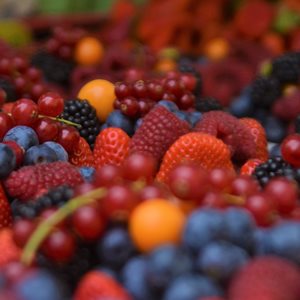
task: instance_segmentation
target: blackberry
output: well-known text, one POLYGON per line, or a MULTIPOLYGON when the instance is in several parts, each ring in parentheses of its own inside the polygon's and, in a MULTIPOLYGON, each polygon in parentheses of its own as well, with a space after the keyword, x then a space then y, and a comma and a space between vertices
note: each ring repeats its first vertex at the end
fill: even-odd
POLYGON ((71 99, 66 101, 64 106, 64 110, 61 116, 62 118, 76 123, 82 126, 79 130, 80 135, 85 139, 93 149, 95 140, 101 129, 101 124, 97 116, 95 108, 89 104, 88 100, 71 99))
POLYGON ((184 62, 179 65, 179 71, 182 73, 188 73, 192 74, 195 78, 196 80, 196 84, 194 92, 195 95, 198 96, 201 94, 202 88, 202 79, 200 73, 196 69, 191 63, 184 62))
POLYGON ((50 190, 48 193, 33 201, 23 202, 17 199, 13 200, 11 204, 12 211, 14 219, 24 218, 29 219, 33 219, 37 216, 44 210, 51 207, 58 207, 62 205, 70 199, 73 195, 73 190, 67 186, 60 186, 50 190))
POLYGON ((290 179, 295 179, 296 171, 289 164, 284 161, 282 157, 278 156, 277 157, 271 158, 266 162, 257 166, 253 174, 253 176, 257 179, 261 186, 265 186, 269 181, 271 179, 275 177, 282 176, 286 177, 290 179))
POLYGON ((265 108, 270 108, 276 99, 280 97, 281 95, 281 87, 279 82, 276 78, 272 77, 258 77, 253 83, 250 95, 254 105, 258 107, 265 108))
POLYGON ((212 97, 206 97, 204 98, 198 98, 196 101, 195 107, 197 111, 204 112, 219 110, 223 110, 223 108, 221 104, 220 104, 218 100, 212 97))
POLYGON ((3 89, 6 94, 6 96, 7 102, 11 102, 17 100, 17 97, 14 85, 8 80, 4 78, 0 78, 0 88, 3 89))
POLYGON ((284 84, 289 83, 298 83, 300 78, 300 52, 294 52, 292 53, 287 53, 275 59, 272 64, 272 73, 271 71, 272 76, 273 76, 279 80, 279 82, 284 84))
POLYGON ((72 62, 64 60, 56 56, 46 52, 41 51, 35 54, 31 59, 31 64, 36 67, 42 71, 46 80, 50 82, 58 84, 64 87, 69 85, 72 71, 73 71, 75 65, 72 62))
POLYGON ((295 129, 296 133, 299 133, 300 135, 300 115, 298 115, 295 122, 295 129))

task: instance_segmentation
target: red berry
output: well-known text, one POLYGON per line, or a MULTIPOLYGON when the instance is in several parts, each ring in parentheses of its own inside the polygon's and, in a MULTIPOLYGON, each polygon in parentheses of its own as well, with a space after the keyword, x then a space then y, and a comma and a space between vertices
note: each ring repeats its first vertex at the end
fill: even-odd
POLYGON ((147 114, 149 112, 150 108, 149 102, 144 100, 140 100, 138 103, 139 109, 139 113, 140 111, 141 116, 143 116, 147 114))
POLYGON ((20 220, 15 221, 13 225, 13 236, 14 240, 18 246, 22 248, 23 247, 25 246, 27 242, 34 230, 35 230, 36 226, 32 221, 24 219, 20 219, 20 220))
POLYGON ((138 192, 138 196, 141 201, 157 198, 167 198, 167 192, 164 188, 154 184, 148 184, 138 192))
POLYGON ((175 95, 169 92, 165 92, 162 97, 162 100, 166 100, 174 102, 176 102, 176 100, 177 100, 175 95))
POLYGON ((77 234, 82 238, 86 240, 92 240, 96 239, 100 237, 104 231, 105 227, 105 223, 104 219, 100 216, 99 209, 94 205, 87 205, 80 208, 73 214, 72 219, 72 225, 77 234))
POLYGON ((118 82, 115 85, 115 94, 118 100, 125 98, 126 97, 127 97, 131 96, 132 92, 132 88, 131 84, 128 83, 118 82))
POLYGON ((83 195, 95 189, 95 185, 94 185, 90 183, 86 182, 81 184, 80 184, 75 187, 74 190, 74 196, 78 196, 83 195))
POLYGON ((230 171, 223 169, 215 169, 211 170, 208 176, 208 178, 214 190, 218 191, 222 191, 224 192, 229 191, 230 187, 231 184, 235 177, 234 173, 231 171, 230 171))
POLYGON ((19 76, 14 79, 14 85, 17 93, 20 95, 20 94, 25 92, 27 82, 25 78, 20 76, 19 76))
POLYGON ((17 56, 12 59, 12 64, 15 69, 20 72, 24 72, 28 67, 28 63, 25 58, 17 56))
POLYGON ((71 153, 78 143, 80 139, 80 136, 78 131, 74 128, 70 126, 62 126, 59 131, 57 139, 57 142, 62 145, 67 152, 71 153))
POLYGON ((227 207, 227 203, 225 197, 219 192, 212 191, 207 193, 206 193, 202 200, 202 206, 216 208, 218 209, 227 207))
POLYGON ((4 103, 5 103, 7 96, 6 91, 5 93, 4 89, 0 88, 0 106, 1 108, 4 103))
POLYGON ((48 141, 54 141, 56 138, 58 134, 59 130, 59 126, 58 122, 55 121, 48 118, 41 118, 37 120, 38 121, 34 124, 34 128, 38 136, 40 143, 42 143, 48 141))
POLYGON ((27 70, 26 75, 31 82, 36 82, 40 80, 41 78, 41 71, 39 69, 32 67, 31 67, 27 70))
POLYGON ((126 98, 122 99, 120 106, 121 111, 126 115, 132 117, 136 115, 138 113, 139 109, 139 105, 137 100, 133 97, 129 97, 131 96, 127 97, 124 97, 126 98))
POLYGON ((63 229, 58 228, 53 232, 52 232, 44 242, 42 248, 43 252, 51 259, 58 262, 64 262, 69 261, 72 257, 75 251, 75 240, 71 233, 63 229))
POLYGON ((96 187, 108 187, 113 185, 117 183, 121 183, 122 179, 122 172, 120 167, 113 165, 105 165, 100 168, 96 170, 93 183, 96 187))
POLYGON ((180 80, 183 84, 186 89, 192 92, 195 88, 197 83, 196 77, 191 74, 185 73, 180 76, 180 80))
POLYGON ((182 82, 176 79, 167 79, 164 83, 164 87, 167 91, 168 92, 174 95, 175 95, 176 98, 178 98, 182 96, 184 90, 184 86, 182 82))
POLYGON ((11 117, 6 113, 4 112, 0 112, 0 139, 2 139, 8 130, 12 128, 13 126, 13 121, 11 117))
POLYGON ((16 125, 24 125, 29 126, 34 124, 38 117, 38 108, 35 102, 29 99, 21 99, 17 101, 13 104, 12 111, 12 117, 16 125))
POLYGON ((124 178, 132 181, 139 180, 151 181, 154 177, 157 169, 157 164, 155 158, 150 155, 145 154, 141 153, 133 153, 126 158, 123 164, 123 176, 124 178))
POLYGON ((42 95, 38 100, 38 105, 39 113, 48 116, 55 117, 59 115, 63 112, 64 106, 64 101, 62 97, 58 94, 53 92, 49 92, 47 93, 42 95))
POLYGON ((152 82, 147 83, 148 92, 150 97, 154 100, 157 101, 161 100, 164 92, 163 86, 160 83, 152 81, 152 82))
POLYGON ((12 66, 11 61, 7 58, 2 58, 0 61, 0 73, 4 75, 8 75, 10 74, 12 70, 12 66))
POLYGON ((284 159, 285 160, 290 164, 296 167, 300 167, 300 134, 292 134, 287 137, 284 140, 281 145, 281 152, 284 159))
POLYGON ((33 85, 31 89, 30 93, 34 99, 35 100, 37 100, 41 95, 45 93, 47 89, 45 85, 42 83, 37 83, 33 85))
POLYGON ((259 193, 259 186, 256 180, 246 175, 240 175, 240 176, 236 178, 232 181, 231 186, 230 192, 234 195, 246 197, 257 193, 258 191, 259 193))
POLYGON ((184 109, 185 110, 194 107, 195 103, 195 96, 190 92, 185 92, 181 97, 178 102, 178 105, 180 109, 184 109))

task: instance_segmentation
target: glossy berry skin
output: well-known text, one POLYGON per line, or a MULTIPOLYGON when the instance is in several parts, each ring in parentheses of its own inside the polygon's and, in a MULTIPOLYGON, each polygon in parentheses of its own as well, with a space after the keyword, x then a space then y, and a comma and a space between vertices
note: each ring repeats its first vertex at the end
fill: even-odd
POLYGON ((241 175, 233 180, 231 184, 231 193, 235 195, 242 196, 246 196, 246 197, 256 193, 259 191, 259 186, 257 182, 253 179, 250 177, 246 175, 241 175))
POLYGON ((94 175, 93 184, 97 187, 108 187, 113 185, 117 183, 121 183, 122 181, 122 172, 120 167, 113 165, 105 165, 100 168, 96 170, 94 175))
POLYGON ((36 103, 29 99, 20 99, 14 103, 11 113, 12 113, 12 117, 16 125, 24 125, 29 126, 34 124, 38 117, 38 108, 36 103))
POLYGON ((63 146, 65 150, 69 153, 71 153, 78 143, 80 138, 80 135, 78 131, 74 128, 70 126, 62 126, 58 134, 56 142, 63 146))
POLYGON ((23 148, 16 143, 17 142, 11 141, 4 141, 3 144, 5 144, 9 146, 14 152, 16 157, 16 166, 20 166, 23 162, 24 156, 24 152, 23 148))
POLYGON ((108 127, 116 127, 120 128, 125 131, 128 135, 132 135, 134 131, 134 125, 131 119, 123 114, 120 110, 115 110, 111 113, 110 113, 107 119, 106 123, 108 127))
POLYGON ((38 109, 40 114, 52 117, 55 117, 59 115, 63 112, 64 105, 64 101, 62 97, 58 94, 53 92, 49 92, 47 93, 42 95, 38 100, 38 109))
POLYGON ((0 143, 0 178, 2 179, 6 177, 13 171, 16 166, 16 157, 14 152, 9 146, 2 143, 0 143))
POLYGON ((281 152, 284 159, 290 164, 296 167, 300 167, 300 134, 292 134, 287 137, 282 143, 281 148, 281 152))
POLYGON ((48 163, 53 162, 58 160, 58 159, 54 150, 43 144, 41 145, 33 146, 26 151, 24 157, 24 165, 34 165, 40 163, 48 163))
POLYGON ((59 144, 55 142, 51 141, 48 141, 43 144, 47 146, 50 148, 55 152, 58 159, 58 160, 63 161, 68 161, 68 154, 64 148, 59 144))
POLYGON ((11 117, 6 113, 2 112, 0 112, 0 139, 2 139, 7 132, 7 131, 13 127, 13 121, 11 117))
POLYGON ((57 136, 59 131, 59 127, 57 122, 48 118, 41 118, 39 119, 38 119, 34 126, 34 128, 38 136, 40 143, 43 143, 47 141, 51 141, 55 140, 57 136))
POLYGON ((13 236, 14 240, 19 247, 24 247, 26 244, 29 238, 33 232, 35 230, 36 226, 32 221, 24 219, 20 219, 20 220, 15 221, 13 225, 13 236))

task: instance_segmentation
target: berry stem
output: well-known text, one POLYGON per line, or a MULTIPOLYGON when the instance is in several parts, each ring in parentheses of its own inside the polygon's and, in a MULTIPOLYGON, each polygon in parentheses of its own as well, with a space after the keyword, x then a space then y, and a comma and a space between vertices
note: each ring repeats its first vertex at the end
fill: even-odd
POLYGON ((75 123, 68 120, 63 119, 58 117, 52 117, 43 115, 39 115, 39 118, 43 118, 44 117, 57 121, 64 123, 68 125, 74 126, 79 128, 83 127, 79 124, 75 123))
POLYGON ((60 208, 50 217, 44 221, 39 224, 39 225, 33 233, 24 248, 22 253, 21 260, 22 263, 29 266, 32 262, 34 258, 36 252, 41 244, 51 231, 54 227, 79 208, 86 205, 91 203, 104 196, 106 192, 105 188, 101 187, 93 190, 85 194, 71 199, 64 205, 60 208))
POLYGON ((245 203, 245 198, 243 197, 230 194, 225 193, 224 196, 226 200, 227 203, 231 205, 243 206, 245 203))

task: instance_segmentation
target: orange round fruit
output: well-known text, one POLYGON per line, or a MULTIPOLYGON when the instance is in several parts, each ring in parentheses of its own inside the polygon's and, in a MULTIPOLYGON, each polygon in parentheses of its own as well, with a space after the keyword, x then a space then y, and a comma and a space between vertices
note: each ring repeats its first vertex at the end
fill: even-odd
POLYGON ((228 54, 230 49, 229 48, 229 44, 227 40, 223 38, 219 37, 220 38, 215 38, 207 42, 207 43, 204 48, 204 52, 207 57, 212 60, 219 60, 225 58, 228 54))
POLYGON ((165 199, 159 198, 155 198, 142 202, 135 208, 130 217, 129 224, 129 228, 130 234, 136 246, 143 252, 148 252, 164 244, 176 244, 180 242, 182 232, 185 222, 185 216, 181 209, 175 204, 165 199))
POLYGON ((103 122, 105 122, 107 117, 113 110, 113 103, 116 98, 114 90, 114 84, 106 80, 102 79, 95 79, 85 84, 80 90, 78 94, 78 98, 82 100, 86 99, 96 110, 98 118, 103 122))
POLYGON ((85 65, 94 65, 100 63, 103 57, 104 52, 104 48, 101 42, 97 39, 93 37, 85 37, 81 39, 80 39, 76 45, 74 55, 75 60, 78 64, 85 65))
POLYGON ((158 72, 167 73, 165 72, 173 71, 177 69, 177 65, 175 61, 173 59, 169 58, 161 58, 157 63, 155 68, 158 72))

